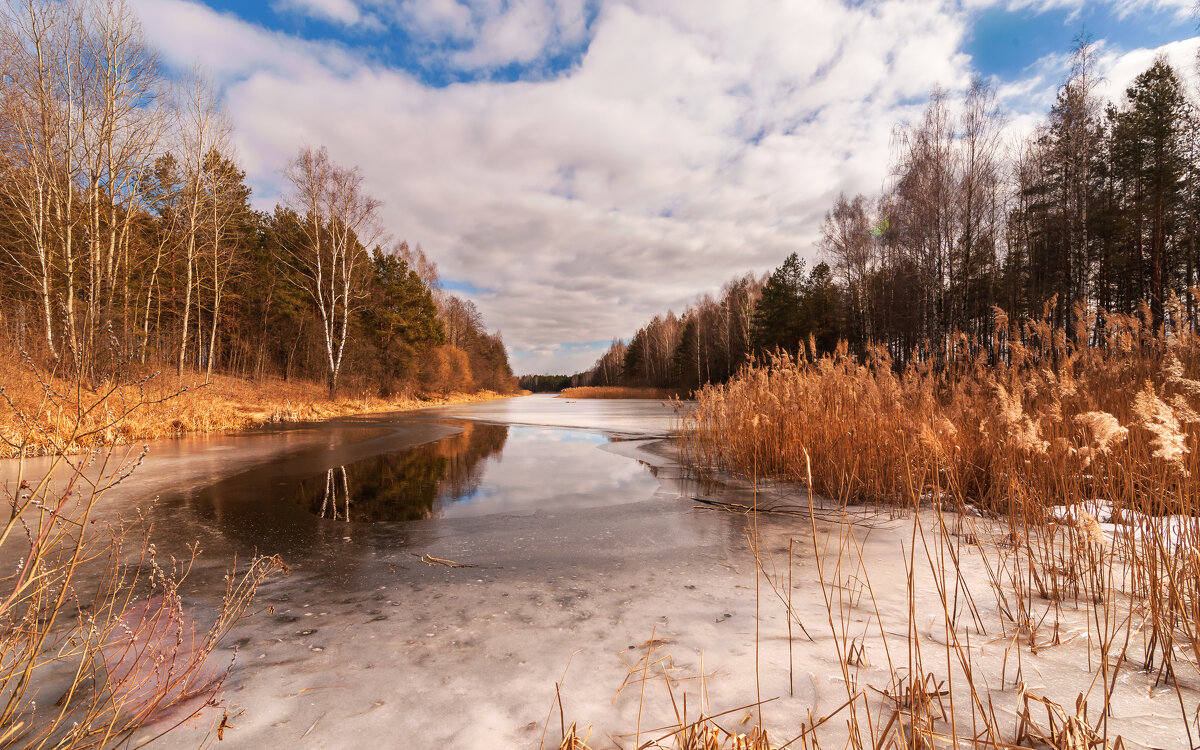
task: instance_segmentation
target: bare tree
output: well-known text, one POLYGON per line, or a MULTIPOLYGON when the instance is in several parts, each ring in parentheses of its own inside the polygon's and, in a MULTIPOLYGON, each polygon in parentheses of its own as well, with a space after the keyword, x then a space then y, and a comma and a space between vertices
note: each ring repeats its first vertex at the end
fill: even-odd
POLYGON ((365 194, 362 188, 363 179, 359 168, 344 168, 333 162, 325 148, 304 147, 284 172, 293 189, 288 199, 289 206, 302 218, 304 230, 301 245, 293 249, 299 271, 306 280, 306 288, 316 305, 322 327, 328 370, 329 397, 336 398, 337 386, 351 329, 350 322, 351 313, 362 296, 362 270, 366 260, 366 247, 376 244, 381 234, 378 222, 379 201, 365 194))
POLYGON ((3 95, 5 133, 3 155, 6 177, 0 184, 4 197, 14 208, 14 217, 22 241, 21 247, 6 247, 16 266, 24 270, 40 296, 46 345, 52 357, 58 358, 53 319, 54 266, 62 252, 70 250, 55 245, 64 238, 63 223, 70 224, 71 200, 63 201, 62 191, 71 184, 70 103, 67 90, 71 63, 69 52, 76 27, 70 16, 70 9, 60 3, 28 0, 6 3, 0 21, 0 53, 4 60, 3 95))
POLYGON ((893 231, 902 237, 901 246, 920 274, 921 297, 918 301, 922 338, 940 342, 946 329, 947 290, 953 239, 951 202, 950 197, 954 188, 953 159, 954 136, 947 93, 939 88, 932 93, 922 122, 918 125, 901 130, 899 159, 896 168, 895 201, 899 220, 893 231))
POLYGON ((873 339, 874 335, 871 325, 870 303, 867 286, 874 271, 875 245, 872 234, 876 232, 882 233, 882 226, 872 227, 868 218, 867 199, 860 194, 849 200, 844 194, 840 194, 831 210, 826 213, 822 227, 821 250, 833 260, 833 267, 845 286, 851 314, 851 322, 858 330, 853 332, 866 340, 873 339))
POLYGON ((205 382, 210 383, 217 354, 218 328, 225 287, 235 267, 239 237, 239 223, 249 212, 247 201, 249 193, 243 186, 244 175, 230 159, 213 149, 205 159, 203 187, 205 194, 205 232, 212 294, 211 301, 211 314, 205 382))
POLYGON ((464 300, 455 295, 442 293, 437 299, 439 314, 444 326, 448 345, 461 349, 466 349, 469 338, 474 334, 483 331, 483 315, 471 300, 464 300))
POLYGON ((200 236, 206 215, 205 186, 205 161, 212 152, 222 152, 227 149, 231 126, 215 88, 200 71, 194 69, 176 90, 174 111, 177 143, 180 153, 180 164, 184 175, 183 184, 184 199, 181 204, 185 280, 178 360, 178 376, 182 377, 187 354, 193 289, 197 274, 196 264, 201 242, 200 236))
POLYGON ((407 242, 402 240, 395 245, 392 254, 397 256, 406 262, 410 269, 414 271, 425 285, 429 288, 437 299, 444 293, 441 286, 437 263, 431 260, 426 254, 419 243, 411 247, 407 242))
POLYGON ((100 326, 111 321, 122 265, 127 264, 130 221, 142 210, 147 167, 159 145, 163 129, 160 114, 155 102, 159 78, 155 54, 145 42, 140 23, 125 0, 88 0, 78 3, 78 21, 83 27, 78 35, 77 74, 72 77, 72 95, 79 112, 80 134, 78 149, 81 182, 80 191, 86 218, 87 275, 84 347, 90 360, 96 347, 95 335, 100 326))
POLYGON ((956 163, 957 204, 954 250, 950 263, 952 288, 948 320, 954 329, 980 334, 986 328, 994 298, 988 285, 993 277, 1001 222, 1000 209, 1001 165, 1000 140, 1003 120, 996 105, 994 91, 978 77, 967 92, 961 114, 956 163))

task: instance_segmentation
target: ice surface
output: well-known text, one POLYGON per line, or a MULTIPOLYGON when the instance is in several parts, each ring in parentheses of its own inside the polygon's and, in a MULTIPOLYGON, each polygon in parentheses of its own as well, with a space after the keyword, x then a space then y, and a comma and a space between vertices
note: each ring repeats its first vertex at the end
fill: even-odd
MULTIPOLYGON (((658 400, 630 399, 568 399, 546 394, 539 394, 523 398, 499 400, 474 404, 465 404, 425 410, 430 413, 467 419, 494 421, 498 423, 574 427, 632 436, 667 436, 677 429, 681 413, 673 406, 658 400)), ((687 410, 686 401, 681 409, 687 410)))

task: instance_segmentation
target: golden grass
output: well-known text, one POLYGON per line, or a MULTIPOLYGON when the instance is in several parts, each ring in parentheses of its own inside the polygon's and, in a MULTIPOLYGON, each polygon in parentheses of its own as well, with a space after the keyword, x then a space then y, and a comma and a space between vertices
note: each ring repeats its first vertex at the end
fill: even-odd
POLYGON ((245 430, 272 423, 326 420, 347 415, 411 410, 424 407, 490 400, 507 396, 492 392, 406 395, 388 398, 360 395, 329 400, 324 384, 274 378, 254 381, 216 374, 206 386, 203 373, 188 370, 183 378, 163 373, 120 383, 101 383, 90 387, 42 373, 36 377, 28 363, 7 359, 0 361, 0 390, 7 401, 0 401, 0 458, 24 455, 47 455, 61 449, 69 454, 103 445, 127 444, 181 436, 186 434, 245 430))
POLYGON ((651 399, 660 400, 672 398, 675 394, 665 389, 630 387, 611 387, 592 386, 588 387, 576 387, 563 389, 557 398, 590 399, 651 399))

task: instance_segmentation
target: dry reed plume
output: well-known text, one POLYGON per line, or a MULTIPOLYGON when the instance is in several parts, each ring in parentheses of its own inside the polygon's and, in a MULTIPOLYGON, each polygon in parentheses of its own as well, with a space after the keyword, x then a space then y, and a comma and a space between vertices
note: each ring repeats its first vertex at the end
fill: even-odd
MULTIPOLYGON (((1155 331, 1148 316, 1081 315, 1074 337, 1043 319, 1012 326, 1000 310, 989 339, 951 338, 940 351, 924 350, 900 373, 878 348, 861 363, 842 347, 829 357, 776 357, 726 384, 704 388, 683 427, 683 456, 701 470, 798 482, 843 507, 857 503, 897 505, 912 510, 913 529, 905 563, 911 588, 924 567, 947 606, 933 617, 945 625, 946 655, 930 670, 913 633, 899 651, 907 656, 887 693, 895 714, 852 717, 854 747, 1115 747, 1107 726, 1119 671, 1131 667, 1147 672, 1177 695, 1176 714, 1193 746, 1200 738, 1197 709, 1185 696, 1200 683, 1196 647, 1200 639, 1200 485, 1194 480, 1200 465, 1200 337, 1183 301, 1172 299, 1166 328, 1155 331), (1058 643, 1074 612, 1086 612, 1090 659, 1097 655, 1097 678, 1080 695, 1076 711, 1068 711, 1044 696, 1025 695, 1017 733, 1001 727, 990 698, 991 688, 963 638, 965 617, 982 629, 984 603, 965 589, 960 566, 965 539, 982 548, 999 618, 1020 662, 1020 643, 1031 653, 1058 643)), ((812 532, 819 559, 834 559, 817 569, 823 590, 836 599, 850 586, 843 568, 864 560, 850 523, 842 523, 834 552, 812 532)), ((830 622, 848 666, 855 662, 840 603, 829 599, 830 622)), ((866 710, 866 696, 850 690, 847 711, 866 710)), ((914 592, 908 621, 919 615, 914 592)))

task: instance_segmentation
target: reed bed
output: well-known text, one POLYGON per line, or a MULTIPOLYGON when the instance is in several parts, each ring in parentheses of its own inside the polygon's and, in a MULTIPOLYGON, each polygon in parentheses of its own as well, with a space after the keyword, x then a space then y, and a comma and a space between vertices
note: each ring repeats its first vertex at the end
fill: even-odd
POLYGON ((318 383, 270 377, 255 381, 214 374, 206 385, 202 371, 186 371, 183 378, 150 371, 112 381, 87 383, 35 368, 30 361, 0 360, 0 457, 51 455, 60 451, 73 454, 107 445, 126 445, 188 434, 245 430, 276 423, 326 420, 347 415, 411 410, 422 407, 475 402, 505 397, 493 392, 437 394, 410 394, 387 398, 358 394, 330 401, 325 386, 318 383))
MULTIPOLYGON (((924 669, 915 633, 899 651, 907 657, 889 694, 899 712, 889 719, 902 747, 966 746, 1111 747, 1121 739, 1106 734, 1119 672, 1145 672, 1177 695, 1175 720, 1185 725, 1191 747, 1200 741, 1200 719, 1190 697, 1199 683, 1200 550, 1200 336, 1182 301, 1170 304, 1168 325, 1155 331, 1143 316, 1083 315, 1073 337, 1042 319, 1013 323, 998 309, 987 340, 953 337, 941 351, 924 351, 900 373, 881 349, 859 362, 842 347, 830 356, 775 357, 727 384, 703 388, 684 425, 682 450, 689 463, 708 473, 722 472, 798 482, 840 506, 867 503, 905 508, 915 520, 905 563, 911 588, 921 567, 946 601, 969 602, 967 614, 948 604, 941 614, 949 646, 940 678, 924 669), (983 608, 1000 618, 1006 635, 1031 654, 1053 643, 1082 610, 1098 675, 1071 711, 1043 696, 1025 695, 1016 732, 1000 726, 969 648, 960 639, 966 617, 982 628, 983 608), (990 605, 968 592, 960 570, 964 539, 986 549, 986 579, 995 595, 990 605), (1089 698, 1099 730, 1086 718, 1089 698)), ((837 572, 863 557, 845 523, 831 564, 837 572)), ((828 574, 828 563, 817 568, 823 590, 839 597, 848 583, 828 574)), ((838 634, 842 608, 830 598, 830 627, 838 634)), ((841 638, 845 664, 853 662, 853 639, 841 638)), ((875 735, 880 723, 875 715, 861 724, 875 735)), ((860 746, 878 746, 886 732, 860 746)), ((813 532, 813 549, 827 549, 813 532)), ((860 704, 852 693, 848 711, 860 704)))
POLYGON ((634 387, 604 386, 564 388, 558 398, 587 399, 648 399, 661 400, 671 398, 677 395, 665 389, 634 387))
MULTIPOLYGON (((1200 745, 1200 458, 1200 338, 1184 304, 1173 299, 1166 327, 1154 331, 1145 316, 1082 316, 1073 337, 1042 319, 1012 323, 997 309, 994 329, 985 340, 956 336, 939 352, 926 350, 900 372, 881 349, 860 362, 843 347, 829 356, 775 357, 723 385, 705 387, 683 418, 681 448, 684 459, 702 475, 751 486, 749 501, 701 504, 746 514, 747 546, 756 562, 753 676, 786 671, 785 693, 747 695, 754 721, 730 727, 718 712, 686 717, 687 695, 662 668, 654 678, 670 693, 669 733, 627 746, 643 748, 800 748, 1090 750, 1200 745), (843 693, 832 710, 827 699, 820 714, 793 701, 763 717, 763 706, 788 697, 793 683, 793 648, 810 656, 834 652, 843 693), (785 619, 788 629, 758 632, 772 608, 785 619), (760 657, 760 647, 783 640, 787 650, 760 657), (760 532, 759 512, 770 510, 771 531, 760 532), (1149 725, 1172 739, 1139 737, 1149 725), (790 711, 787 734, 777 729, 782 710, 790 711), (809 608, 792 599, 803 588, 809 608)), ((575 729, 561 732, 565 747, 581 748, 580 737, 597 737, 575 729)), ((626 747, 611 736, 591 747, 626 747)), ((641 664, 643 688, 651 667, 641 664)))
POLYGON ((1011 326, 1001 311, 990 342, 970 341, 962 335, 946 345, 942 367, 933 366, 933 352, 898 374, 882 349, 872 350, 864 363, 848 355, 844 347, 830 356, 794 359, 781 355, 728 383, 703 389, 685 427, 685 456, 698 467, 748 473, 757 462, 759 476, 803 480, 806 454, 811 461, 815 489, 823 496, 882 502, 902 499, 913 479, 935 469, 944 474, 958 500, 1000 511, 1019 501, 1038 509, 1106 498, 1124 509, 1164 515, 1175 513, 1192 515, 1200 503, 1200 485, 1192 479, 1200 465, 1195 446, 1200 433, 1200 380, 1200 338, 1176 301, 1182 333, 1155 332, 1141 318, 1111 315, 1085 320, 1074 339, 1042 320, 1011 326))

